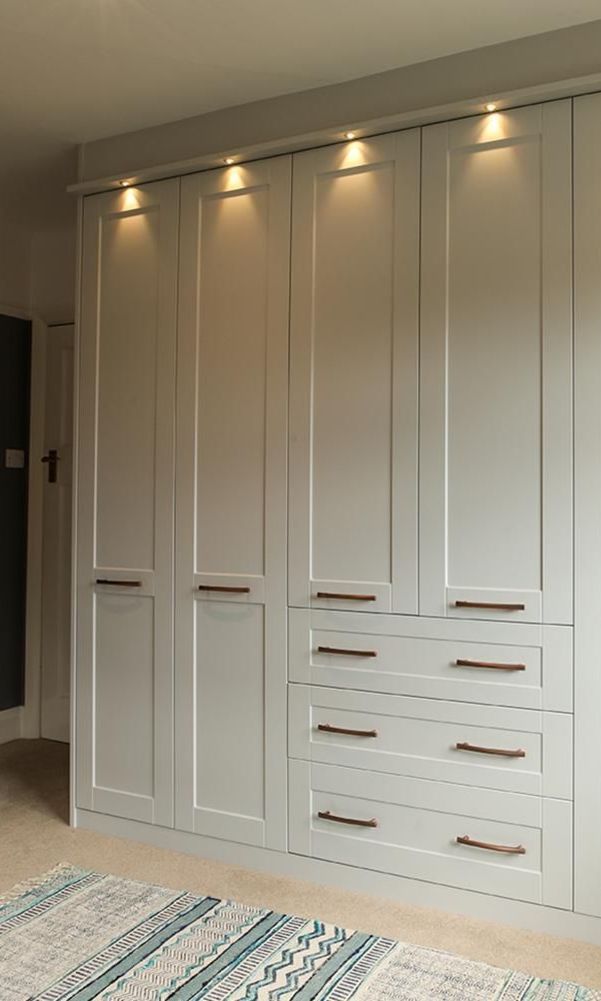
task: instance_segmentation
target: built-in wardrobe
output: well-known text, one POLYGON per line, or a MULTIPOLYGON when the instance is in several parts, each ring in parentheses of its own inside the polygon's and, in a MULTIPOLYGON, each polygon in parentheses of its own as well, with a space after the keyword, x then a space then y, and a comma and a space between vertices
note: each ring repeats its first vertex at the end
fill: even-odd
POLYGON ((500 914, 536 925, 535 910, 512 912, 508 900, 601 917, 601 888, 588 877, 601 871, 601 849, 593 847, 601 753, 591 748, 594 699, 601 705, 594 630, 597 539, 592 508, 601 491, 598 457, 601 314, 601 199, 593 163, 601 164, 601 98, 595 96, 482 115, 94 194, 83 199, 79 336, 75 684, 75 822, 140 838, 188 834, 184 847, 211 854, 222 841, 235 844, 239 861, 295 871, 294 859, 313 860, 320 878, 385 873, 401 898, 408 879, 473 893, 448 895, 447 906, 468 908, 474 892, 498 899, 500 914), (576 542, 576 631, 582 602, 582 669, 574 684, 574 538, 576 542), (574 398, 573 262, 576 270, 576 386, 574 398), (579 455, 587 488, 578 493, 579 455), (576 204, 576 259, 573 253, 573 199, 576 204), (574 414, 576 418, 576 496, 574 492, 574 414))

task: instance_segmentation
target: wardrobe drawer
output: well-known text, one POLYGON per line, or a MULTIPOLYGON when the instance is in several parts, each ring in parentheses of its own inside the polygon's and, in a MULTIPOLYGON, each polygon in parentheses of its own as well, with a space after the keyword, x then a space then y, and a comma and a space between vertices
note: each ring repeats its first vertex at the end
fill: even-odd
POLYGON ((291 681, 378 692, 565 712, 572 712, 572 628, 567 626, 546 626, 524 623, 501 623, 300 609, 289 609, 289 669, 291 681))
POLYGON ((340 767, 289 761, 290 796, 289 849, 294 853, 379 871, 562 908, 571 908, 571 803, 382 774, 340 767))
POLYGON ((572 797, 572 719, 571 715, 393 696, 298 685, 289 685, 289 757, 388 773, 563 799, 572 797))

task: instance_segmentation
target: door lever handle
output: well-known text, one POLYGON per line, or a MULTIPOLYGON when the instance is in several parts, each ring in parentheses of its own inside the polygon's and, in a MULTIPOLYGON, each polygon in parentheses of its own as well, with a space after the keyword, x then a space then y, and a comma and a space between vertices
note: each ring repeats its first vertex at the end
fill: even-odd
POLYGON ((49 449, 47 454, 42 457, 41 462, 48 465, 48 483, 57 483, 57 464, 60 458, 56 449, 49 449))

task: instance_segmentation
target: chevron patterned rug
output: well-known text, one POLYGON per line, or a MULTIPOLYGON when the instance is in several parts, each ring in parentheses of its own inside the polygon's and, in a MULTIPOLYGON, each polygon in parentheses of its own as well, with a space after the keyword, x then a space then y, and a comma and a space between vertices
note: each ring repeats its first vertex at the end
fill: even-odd
POLYGON ((601 993, 571 984, 546 981, 380 937, 210 897, 202 897, 63 865, 0 900, 0 1001, 89 1001, 96 998, 117 1001, 306 1001, 431 1001, 438 998, 447 1001, 600 1001, 601 993))

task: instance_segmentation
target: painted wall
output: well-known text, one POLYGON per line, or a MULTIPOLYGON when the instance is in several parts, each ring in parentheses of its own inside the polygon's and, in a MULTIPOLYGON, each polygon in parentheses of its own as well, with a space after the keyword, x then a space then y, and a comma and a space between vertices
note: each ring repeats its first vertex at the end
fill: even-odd
POLYGON ((29 398, 31 331, 29 322, 0 315, 0 547, 2 572, 0 576, 0 710, 20 705, 23 699, 25 644, 25 606, 27 529, 27 460, 29 429, 29 398), (6 449, 22 450, 25 464, 22 468, 9 468, 6 459, 6 449))
POLYGON ((587 76, 601 71, 601 20, 433 60, 342 83, 226 109, 168 124, 86 143, 81 148, 79 178, 84 180, 127 173, 136 169, 293 136, 321 129, 347 127, 354 123, 504 92, 587 76))
POLYGON ((18 226, 0 218, 0 308, 8 309, 27 310, 30 296, 31 240, 31 234, 26 227, 18 226))
POLYGON ((30 253, 31 265, 30 300, 32 311, 49 324, 72 322, 74 317, 75 271, 75 249, 76 245, 75 212, 76 203, 74 198, 71 203, 71 218, 62 226, 37 231, 33 234, 30 253))
POLYGON ((36 314, 49 324, 73 321, 74 315, 75 275, 75 198, 70 203, 70 216, 62 225, 39 230, 0 223, 0 312, 14 310, 36 314))

